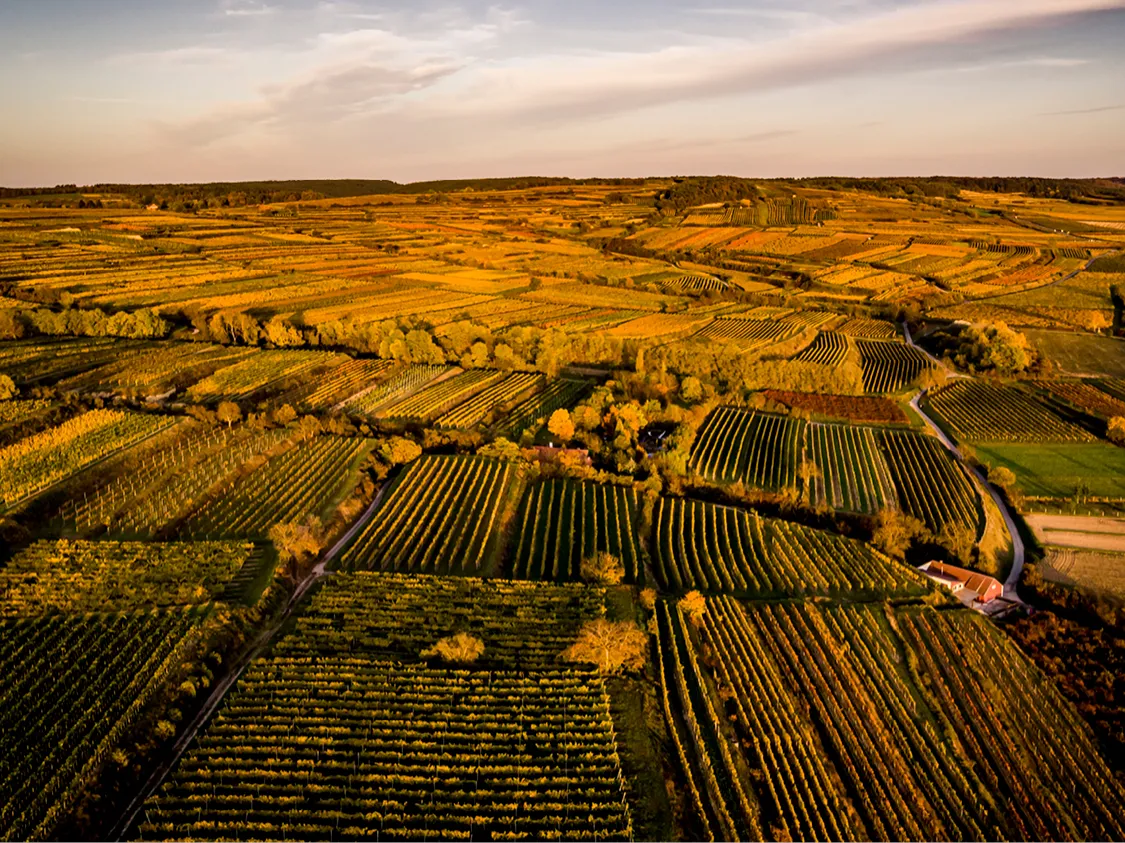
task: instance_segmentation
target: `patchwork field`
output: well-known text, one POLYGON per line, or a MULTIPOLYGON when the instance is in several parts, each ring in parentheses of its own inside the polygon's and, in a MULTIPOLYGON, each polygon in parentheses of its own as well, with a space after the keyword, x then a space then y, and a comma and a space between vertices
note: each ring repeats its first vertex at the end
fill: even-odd
POLYGON ((1125 838, 1119 762, 1120 685, 1107 666, 1077 679, 1072 672, 1115 652, 1125 578, 1125 457, 1110 420, 1125 414, 1125 360, 1118 337, 1125 191, 1109 180, 654 179, 104 186, 40 194, 0 187, 0 833, 4 839, 471 840, 1092 840, 1125 838), (1004 508, 1023 514, 1038 539, 988 618, 936 586, 915 567, 937 559, 984 571, 1006 570, 1004 508), (1022 329, 1044 359, 992 358, 944 330, 952 318, 1022 329), (1012 470, 999 505, 981 495, 968 466, 1012 470), (956 454, 906 405, 926 386, 920 407, 963 444, 956 454), (941 368, 905 339, 909 331, 949 353, 941 368), (1008 639, 1029 620, 1042 635, 1008 639))

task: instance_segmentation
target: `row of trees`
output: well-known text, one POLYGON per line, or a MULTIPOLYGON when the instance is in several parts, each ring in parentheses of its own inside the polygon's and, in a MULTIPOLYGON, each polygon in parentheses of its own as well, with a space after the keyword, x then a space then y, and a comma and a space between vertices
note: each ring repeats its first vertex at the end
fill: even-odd
POLYGON ((30 305, 26 307, 0 309, 0 338, 13 339, 33 335, 107 336, 127 338, 159 338, 167 336, 172 325, 150 308, 143 308, 133 311, 120 311, 109 314, 96 307, 79 309, 69 308, 57 311, 47 307, 30 305))

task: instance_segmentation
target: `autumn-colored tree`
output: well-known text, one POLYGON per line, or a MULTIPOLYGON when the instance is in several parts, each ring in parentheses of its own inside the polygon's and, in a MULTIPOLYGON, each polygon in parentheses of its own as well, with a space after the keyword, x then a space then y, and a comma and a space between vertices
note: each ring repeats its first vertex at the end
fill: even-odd
POLYGON ((1101 311, 1091 311, 1086 315, 1085 322, 1085 328, 1099 334, 1103 331, 1112 327, 1112 321, 1101 311))
POLYGON ((422 455, 422 448, 412 440, 402 437, 392 436, 380 447, 380 452, 386 461, 394 465, 400 465, 410 463, 422 455))
POLYGON ((421 653, 422 658, 429 658, 436 657, 447 663, 464 665, 473 663, 483 654, 485 647, 480 639, 465 632, 459 632, 454 635, 441 638, 430 648, 421 653))
POLYGON ((236 403, 229 401, 224 401, 219 404, 217 410, 217 415, 218 419, 226 424, 229 429, 233 423, 239 421, 242 416, 241 410, 236 403))
POLYGON ((571 662, 594 664, 602 674, 615 673, 622 669, 637 670, 643 668, 647 657, 648 637, 635 623, 627 621, 613 622, 600 618, 584 624, 575 643, 562 653, 562 659, 571 662))
POLYGON ((599 585, 617 585, 625 578, 625 569, 623 563, 613 554, 606 552, 599 552, 585 558, 580 562, 580 577, 588 583, 599 585))
POLYGON ((287 403, 273 411, 273 419, 279 424, 284 426, 293 422, 297 417, 297 412, 291 405, 287 403))
POLYGON ((18 390, 14 382, 11 377, 5 374, 0 374, 0 400, 10 400, 18 395, 18 390))
POLYGON ((651 611, 655 609, 657 597, 657 593, 655 589, 650 587, 642 588, 639 594, 639 601, 644 609, 651 611))
POLYGON ((954 522, 944 524, 938 536, 938 543, 957 560, 963 563, 969 563, 972 557, 972 551, 976 543, 976 532, 965 525, 954 522))
POLYGON ((560 440, 563 445, 567 444, 574 438, 575 430, 575 426, 571 418, 570 414, 566 409, 560 408, 552 413, 547 426, 549 431, 560 440))
POLYGON ((891 508, 883 508, 876 515, 876 526, 872 538, 873 543, 882 551, 892 557, 903 558, 913 540, 926 532, 923 522, 899 510, 891 508))
POLYGON ((1107 426, 1107 438, 1112 442, 1119 445, 1125 445, 1125 417, 1118 416, 1110 419, 1107 426))
POLYGON ((997 466, 988 471, 988 481, 993 485, 1004 490, 1009 490, 1015 487, 1017 480, 1016 476, 1011 470, 1004 466, 997 466))
POLYGON ((688 591, 677 603, 680 610, 686 614, 691 622, 697 626, 701 624, 707 610, 706 598, 697 590, 688 591))
POLYGON ((703 389, 702 384, 699 378, 694 376, 688 376, 683 379, 680 386, 680 393, 681 397, 686 403, 693 404, 699 402, 703 396, 703 389))
POLYGON ((320 524, 318 519, 310 518, 306 523, 286 522, 275 524, 268 532, 268 536, 276 549, 280 560, 288 577, 294 580, 298 578, 301 567, 318 554, 322 546, 320 538, 320 524))
POLYGON ((302 439, 310 439, 321 433, 323 429, 321 422, 315 416, 309 415, 301 416, 298 426, 302 439))

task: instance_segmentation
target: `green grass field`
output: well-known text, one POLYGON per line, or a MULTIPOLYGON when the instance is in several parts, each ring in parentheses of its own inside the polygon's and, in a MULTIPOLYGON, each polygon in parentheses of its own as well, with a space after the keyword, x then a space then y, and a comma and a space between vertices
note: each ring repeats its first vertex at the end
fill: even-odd
POLYGON ((1052 360, 1067 373, 1085 375, 1097 375, 1113 377, 1125 377, 1125 341, 1108 337, 1048 330, 1025 330, 1026 334, 1040 354, 1052 360))
POLYGON ((1016 474, 1021 489, 1027 495, 1035 497, 1070 498, 1080 484, 1086 484, 1090 496, 1104 498, 1125 498, 1125 450, 1105 443, 1083 443, 1079 444, 1009 444, 982 445, 975 448, 979 459, 990 467, 1005 466, 1016 474))

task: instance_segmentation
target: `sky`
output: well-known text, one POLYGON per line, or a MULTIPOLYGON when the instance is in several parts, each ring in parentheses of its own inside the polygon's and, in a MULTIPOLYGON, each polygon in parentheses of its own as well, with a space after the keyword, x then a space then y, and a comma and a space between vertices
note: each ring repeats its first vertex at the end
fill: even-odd
POLYGON ((1034 175, 1071 178, 1125 174, 1125 0, 514 0, 510 3, 344 0, 0 0, 0 186, 111 182, 182 182, 330 178, 389 178, 397 181, 525 175, 610 176, 721 174, 761 177, 828 175, 1034 175))

